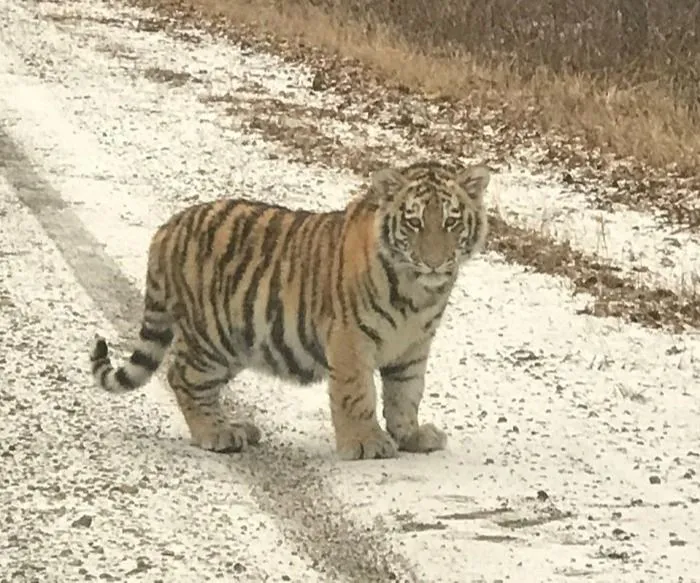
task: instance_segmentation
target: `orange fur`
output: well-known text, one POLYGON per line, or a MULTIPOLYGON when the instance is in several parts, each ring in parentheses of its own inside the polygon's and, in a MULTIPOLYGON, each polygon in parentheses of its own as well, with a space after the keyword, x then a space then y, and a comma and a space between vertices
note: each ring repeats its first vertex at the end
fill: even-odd
POLYGON ((486 227, 482 198, 489 174, 482 166, 452 169, 433 163, 426 163, 378 172, 366 194, 351 201, 344 210, 326 213, 298 211, 244 199, 224 199, 185 208, 157 230, 150 245, 144 317, 139 344, 128 363, 116 369, 112 366, 105 341, 98 338, 92 352, 92 371, 99 386, 117 393, 141 387, 160 364, 168 347, 174 355, 166 376, 197 445, 217 451, 240 450, 260 439, 260 431, 249 422, 233 422, 226 417, 219 403, 220 388, 247 366, 298 382, 309 383, 328 377, 331 415, 339 454, 345 459, 392 457, 400 450, 430 451, 444 447, 445 435, 431 424, 419 425, 417 416, 429 349, 461 264, 482 246, 486 227), (378 368, 382 374, 388 432, 378 424, 373 373, 378 368))

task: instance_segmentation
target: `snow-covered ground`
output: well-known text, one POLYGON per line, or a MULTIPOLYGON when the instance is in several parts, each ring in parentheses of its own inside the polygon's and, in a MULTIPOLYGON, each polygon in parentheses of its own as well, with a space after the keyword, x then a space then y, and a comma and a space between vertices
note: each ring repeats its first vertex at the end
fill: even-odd
MULTIPOLYGON (((69 101, 67 108, 89 125, 94 116, 102 123, 118 124, 119 135, 110 132, 96 138, 109 149, 119 143, 158 173, 166 166, 171 143, 190 139, 203 149, 204 156, 225 137, 222 132, 242 125, 242 119, 223 115, 228 102, 203 104, 198 101, 227 95, 239 101, 239 109, 246 110, 245 105, 272 100, 303 107, 331 110, 344 102, 343 111, 352 121, 309 115, 288 123, 314 126, 328 136, 359 147, 387 144, 403 158, 413 159, 429 153, 405 142, 398 133, 381 125, 391 110, 372 119, 360 113, 361 104, 347 106, 348 98, 330 91, 316 92, 311 89, 313 72, 306 67, 290 65, 275 57, 243 50, 189 28, 186 35, 170 36, 139 25, 150 17, 131 8, 81 2, 41 2, 38 11, 52 19, 32 23, 28 34, 13 35, 12 43, 24 61, 46 80, 53 80, 52 90, 69 101), (165 97, 172 109, 150 120, 152 146, 160 153, 147 160, 132 148, 143 141, 146 130, 141 124, 145 113, 135 104, 126 112, 113 92, 132 98, 135 94, 165 97), (167 91, 153 76, 159 71, 175 73, 174 86, 167 91), (204 127, 213 132, 211 137, 196 134, 204 127), (70 50, 65 49, 65 37, 72 39, 70 50), (77 91, 82 99, 70 98, 77 91)), ((557 239, 569 241, 573 247, 598 256, 651 284, 684 291, 696 290, 700 282, 700 241, 694 233, 668 224, 651 215, 622 208, 611 211, 600 210, 590 203, 584 183, 565 185, 559 176, 533 175, 528 169, 516 164, 494 177, 489 204, 497 206, 507 219, 557 239)), ((200 161, 196 157, 180 168, 195 190, 201 182, 212 183, 209 175, 194 176, 200 161)), ((235 148, 228 156, 231 178, 245 179, 246 166, 234 158, 235 148)), ((360 178, 349 173, 337 188, 346 191, 360 183, 360 178)), ((317 171, 318 177, 334 184, 337 178, 334 173, 317 171)), ((260 154, 249 130, 242 141, 260 154)), ((431 111, 428 107, 422 114, 426 123, 430 123, 431 111)), ((538 152, 531 152, 531 159, 539 158, 538 152)), ((270 177, 270 184, 276 184, 277 176, 270 177)), ((291 198, 292 205, 304 200, 291 198)), ((456 126, 452 131, 468 131, 456 126)))
MULTIPOLYGON (((579 314, 563 281, 531 273, 491 255, 479 257, 464 273, 438 338, 430 366, 424 416, 449 431, 448 451, 426 456, 404 455, 397 460, 345 463, 335 460, 324 386, 301 388, 245 373, 235 385, 236 405, 253 413, 264 432, 265 445, 241 456, 216 456, 190 448, 182 419, 160 378, 136 396, 113 400, 93 388, 86 364, 86 348, 96 330, 106 334, 125 350, 136 330, 138 295, 143 286, 146 246, 154 227, 182 205, 243 190, 251 196, 309 208, 339 207, 361 180, 352 174, 292 163, 277 146, 243 130, 242 121, 200 97, 256 86, 259 94, 333 108, 335 96, 308 92, 310 71, 200 35, 186 37, 131 26, 143 13, 94 0, 56 3, 27 0, 0 0, 0 225, 0 354, 4 371, 0 405, 0 509, 0 581, 80 581, 88 575, 151 581, 235 580, 256 581, 427 581, 563 581, 578 576, 591 581, 700 581, 699 368, 700 340, 692 334, 679 336, 579 314), (173 86, 151 80, 143 72, 155 66, 192 75, 199 81, 173 86)), ((535 224, 545 211, 560 218, 584 249, 601 252, 599 211, 589 210, 583 197, 549 186, 521 169, 497 176, 490 189, 501 208, 535 224)), ((675 247, 652 217, 620 212, 604 216, 606 253, 626 266, 626 245, 661 280, 674 282, 700 255, 691 241, 675 247), (672 265, 659 259, 662 249, 673 258, 672 265)), ((335 132, 358 131, 338 123, 335 132)), ((390 140, 377 128, 366 133, 390 140)))

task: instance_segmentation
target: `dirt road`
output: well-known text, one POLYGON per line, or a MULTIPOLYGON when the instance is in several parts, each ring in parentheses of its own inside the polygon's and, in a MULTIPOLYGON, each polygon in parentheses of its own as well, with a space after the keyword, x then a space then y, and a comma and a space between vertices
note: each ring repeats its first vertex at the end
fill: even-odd
MULTIPOLYGON (((231 392, 231 405, 253 416, 264 432, 264 444, 242 455, 216 456, 190 447, 184 423, 160 377, 138 395, 113 399, 93 388, 87 365, 87 347, 97 330, 114 340, 124 355, 137 330, 147 244, 154 227, 182 205, 242 191, 253 197, 308 208, 340 207, 364 179, 345 167, 301 160, 253 123, 261 99, 333 108, 339 96, 309 91, 313 72, 112 2, 0 0, 0 239, 0 417, 0 581, 392 581, 450 582, 479 581, 700 581, 700 455, 699 339, 693 331, 675 334, 579 313, 587 298, 573 297, 565 280, 537 274, 492 252, 480 256, 463 272, 430 363, 424 415, 449 432, 448 450, 428 456, 404 455, 397 460, 345 463, 335 460, 324 386, 302 388, 246 373, 231 392)), ((641 259, 657 279, 672 282, 695 257, 691 240, 683 256, 648 227, 633 228, 618 214, 619 227, 648 251, 641 259), (660 244, 668 247, 673 263, 655 261, 660 244)), ((498 177, 493 186, 524 213, 517 187, 554 207, 553 187, 521 172, 498 177)), ((408 153, 398 136, 366 125, 333 129, 342 143, 371 149, 374 139, 408 153)), ((303 122, 287 116, 284 125, 303 134, 303 122)), ((578 243, 590 250, 600 241, 582 236, 578 243)))

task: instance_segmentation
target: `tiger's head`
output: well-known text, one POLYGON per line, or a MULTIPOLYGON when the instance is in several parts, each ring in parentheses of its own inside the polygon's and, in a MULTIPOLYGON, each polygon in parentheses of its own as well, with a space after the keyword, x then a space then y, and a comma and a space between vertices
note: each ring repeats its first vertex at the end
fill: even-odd
POLYGON ((435 162, 419 162, 403 168, 387 168, 377 171, 372 177, 370 196, 377 206, 381 246, 380 252, 389 258, 396 269, 411 270, 420 282, 429 287, 439 287, 456 276, 459 265, 481 250, 487 231, 487 222, 483 196, 490 179, 490 170, 483 165, 449 167, 435 162))

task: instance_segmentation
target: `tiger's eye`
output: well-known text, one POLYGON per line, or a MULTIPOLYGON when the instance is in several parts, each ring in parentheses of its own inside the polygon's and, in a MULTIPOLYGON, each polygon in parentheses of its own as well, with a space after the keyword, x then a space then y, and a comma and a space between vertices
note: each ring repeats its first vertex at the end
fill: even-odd
POLYGON ((422 226, 422 223, 420 219, 415 217, 407 217, 409 218, 405 218, 405 221, 408 226, 415 230, 420 230, 422 226))
POLYGON ((448 229, 451 229, 457 226, 459 222, 459 219, 455 217, 447 217, 444 221, 444 227, 448 229))

